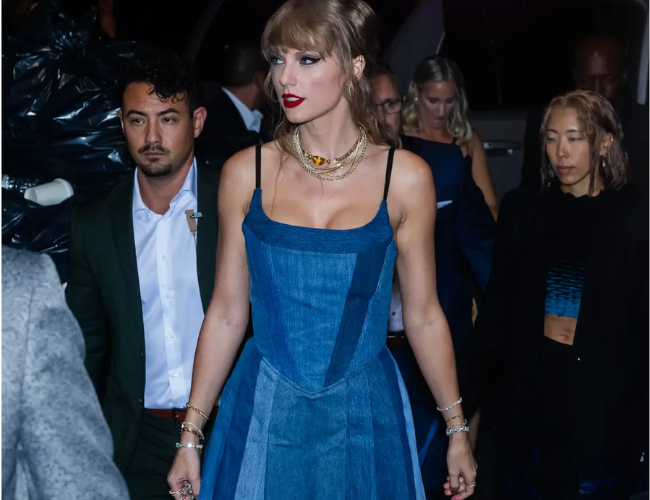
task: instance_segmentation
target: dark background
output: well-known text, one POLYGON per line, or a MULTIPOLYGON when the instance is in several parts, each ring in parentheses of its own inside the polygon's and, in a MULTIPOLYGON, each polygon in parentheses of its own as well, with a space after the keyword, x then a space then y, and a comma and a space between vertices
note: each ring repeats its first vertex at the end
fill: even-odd
MULTIPOLYGON (((452 58, 460 67, 465 77, 471 109, 521 108, 545 104, 555 95, 571 88, 573 84, 571 71, 573 48, 579 39, 594 32, 610 33, 619 37, 627 47, 632 58, 638 57, 638 46, 643 33, 645 15, 640 5, 620 0, 443 0, 446 34, 441 53, 452 58)), ((114 0, 118 39, 139 40, 183 54, 207 0, 186 0, 175 4, 154 0, 114 0)), ((194 63, 201 80, 220 80, 219 62, 224 46, 241 39, 259 39, 266 21, 283 0, 225 0, 214 18, 194 63)), ((381 45, 386 46, 418 0, 368 0, 385 27, 381 45)), ((63 0, 68 10, 78 16, 94 4, 95 0, 63 0)))

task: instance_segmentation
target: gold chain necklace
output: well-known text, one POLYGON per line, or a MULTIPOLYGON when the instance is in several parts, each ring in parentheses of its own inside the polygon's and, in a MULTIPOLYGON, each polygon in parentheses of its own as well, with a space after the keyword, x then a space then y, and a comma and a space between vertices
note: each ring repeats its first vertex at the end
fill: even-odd
MULTIPOLYGON (((306 151, 300 144, 301 153, 307 158, 311 160, 314 165, 318 167, 324 164, 328 164, 329 165, 333 163, 336 165, 341 163, 348 159, 354 152, 357 148, 361 139, 361 132, 357 139, 350 149, 343 155, 339 157, 332 160, 319 156, 313 156, 306 151)), ((299 139, 298 137, 298 145, 299 143, 299 139)))
POLYGON ((312 157, 308 155, 300 143, 298 126, 296 128, 292 138, 292 144, 301 165, 309 174, 320 179, 331 181, 339 180, 347 177, 355 170, 363 158, 367 147, 367 135, 364 130, 360 127, 360 134, 353 148, 341 157, 327 163, 328 167, 319 169, 312 157), (333 174, 347 165, 350 165, 347 171, 339 175, 333 174))

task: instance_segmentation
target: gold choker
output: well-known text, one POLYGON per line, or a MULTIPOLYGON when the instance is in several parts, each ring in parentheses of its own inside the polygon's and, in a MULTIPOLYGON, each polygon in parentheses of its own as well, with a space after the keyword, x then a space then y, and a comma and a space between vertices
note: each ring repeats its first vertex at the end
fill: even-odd
POLYGON ((311 175, 318 178, 331 181, 343 179, 351 174, 356 168, 363 158, 367 147, 367 135, 361 127, 359 130, 359 136, 350 150, 340 157, 331 160, 318 156, 312 156, 304 149, 300 143, 299 132, 299 127, 296 127, 292 139, 292 145, 300 162, 302 167, 311 175), (334 174, 346 166, 350 167, 342 174, 334 174), (321 168, 319 168, 323 165, 327 165, 321 168))

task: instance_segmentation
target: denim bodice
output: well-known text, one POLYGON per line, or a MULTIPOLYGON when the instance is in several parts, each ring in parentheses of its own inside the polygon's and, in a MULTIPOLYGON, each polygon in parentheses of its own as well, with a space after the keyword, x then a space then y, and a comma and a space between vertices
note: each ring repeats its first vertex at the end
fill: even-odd
POLYGON ((253 314, 254 341, 262 356, 276 369, 295 384, 307 392, 315 392, 334 384, 376 358, 385 345, 393 269, 396 254, 392 228, 389 222, 386 202, 382 200, 375 217, 363 227, 345 230, 330 230, 289 225, 271 220, 262 208, 262 189, 256 189, 243 224, 250 277, 250 296, 253 314))

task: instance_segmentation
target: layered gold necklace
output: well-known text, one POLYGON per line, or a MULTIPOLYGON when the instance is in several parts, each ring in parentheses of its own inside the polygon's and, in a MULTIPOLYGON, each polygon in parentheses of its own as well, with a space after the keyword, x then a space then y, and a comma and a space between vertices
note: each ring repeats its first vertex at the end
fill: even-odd
POLYGON ((367 135, 361 127, 359 130, 359 136, 351 148, 343 155, 332 160, 319 156, 314 156, 308 153, 302 146, 300 142, 299 131, 299 127, 296 127, 292 139, 292 145, 303 168, 311 175, 320 179, 331 181, 340 180, 350 175, 357 167, 362 160, 367 147, 367 135), (337 173, 342 170, 344 173, 337 173))

